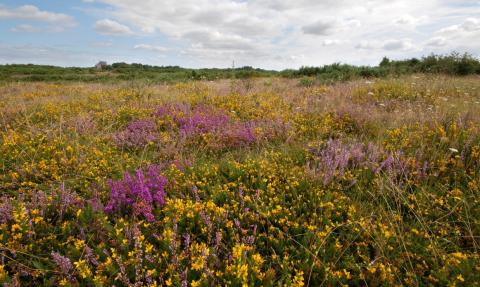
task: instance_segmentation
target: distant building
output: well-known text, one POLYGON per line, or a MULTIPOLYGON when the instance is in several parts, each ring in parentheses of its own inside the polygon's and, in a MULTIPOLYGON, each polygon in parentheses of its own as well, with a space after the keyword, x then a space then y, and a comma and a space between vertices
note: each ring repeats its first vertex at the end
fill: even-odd
POLYGON ((95 66, 96 69, 102 69, 106 67, 107 66, 107 62, 103 61, 99 61, 95 66))

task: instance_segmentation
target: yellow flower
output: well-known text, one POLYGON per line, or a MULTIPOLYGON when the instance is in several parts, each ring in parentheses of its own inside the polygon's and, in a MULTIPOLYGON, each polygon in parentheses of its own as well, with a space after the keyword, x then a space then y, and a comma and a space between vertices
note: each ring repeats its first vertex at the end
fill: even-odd
POLYGON ((244 283, 247 279, 248 273, 248 265, 244 264, 240 264, 242 265, 237 266, 236 275, 237 273, 237 278, 241 278, 244 283))
POLYGON ((18 224, 13 224, 11 227, 11 231, 14 232, 17 230, 20 231, 22 230, 22 227, 18 224))
POLYGON ((85 279, 91 276, 92 274, 91 270, 89 269, 88 265, 85 260, 80 260, 76 262, 74 262, 74 264, 80 276, 84 279, 85 279))
POLYGON ((193 270, 197 270, 198 271, 203 269, 204 267, 204 261, 203 257, 198 257, 194 259, 192 263, 192 268, 193 270))
POLYGON ((260 254, 257 253, 252 256, 252 257, 256 265, 262 265, 264 261, 260 254))
POLYGON ((85 245, 85 241, 80 239, 76 239, 74 243, 75 246, 77 250, 82 250, 85 245))
POLYGON ((191 287, 196 287, 200 286, 200 280, 198 281, 193 280, 191 283, 191 287))
POLYGON ((1 282, 6 279, 7 275, 7 273, 4 269, 4 265, 0 265, 0 282, 1 282))
POLYGON ((304 286, 304 280, 303 275, 304 275, 303 271, 298 271, 293 280, 292 287, 300 287, 304 286))

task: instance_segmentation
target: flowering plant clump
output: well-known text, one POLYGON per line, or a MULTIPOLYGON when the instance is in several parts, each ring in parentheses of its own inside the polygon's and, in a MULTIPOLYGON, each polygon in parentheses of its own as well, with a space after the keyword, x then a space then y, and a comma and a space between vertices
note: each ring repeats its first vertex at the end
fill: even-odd
POLYGON ((243 146, 248 146, 257 140, 257 136, 255 132, 255 126, 253 122, 242 122, 236 121, 230 118, 225 111, 211 106, 202 105, 198 105, 193 108, 184 104, 169 104, 160 106, 154 114, 163 124, 168 129, 178 130, 180 136, 195 141, 200 137, 204 139, 212 139, 205 144, 218 149, 227 148, 233 148, 243 146))
POLYGON ((150 120, 137 120, 129 123, 125 129, 115 134, 114 137, 115 142, 120 146, 130 148, 143 147, 152 142, 156 141, 158 138, 158 134, 156 130, 156 125, 154 121, 150 120))
POLYGON ((420 161, 416 160, 412 162, 405 159, 400 151, 392 152, 385 152, 379 147, 372 143, 365 145, 361 143, 356 143, 346 144, 339 140, 329 139, 322 148, 311 148, 309 152, 313 155, 312 160, 307 162, 307 170, 315 176, 320 176, 324 184, 328 184, 336 178, 344 177, 347 173, 355 170, 359 170, 363 171, 367 170, 374 174, 382 173, 388 175, 390 179, 394 180, 399 184, 402 179, 407 180, 411 178, 421 179, 427 177, 428 166, 428 162, 424 162, 420 165, 420 161))
POLYGON ((129 210, 135 215, 143 215, 149 222, 154 220, 153 210, 155 205, 162 206, 165 204, 165 187, 168 182, 167 179, 159 174, 159 167, 152 165, 147 168, 146 176, 142 170, 136 170, 134 176, 126 172, 122 180, 109 180, 110 190, 110 198, 105 208, 105 212, 109 213, 129 210))

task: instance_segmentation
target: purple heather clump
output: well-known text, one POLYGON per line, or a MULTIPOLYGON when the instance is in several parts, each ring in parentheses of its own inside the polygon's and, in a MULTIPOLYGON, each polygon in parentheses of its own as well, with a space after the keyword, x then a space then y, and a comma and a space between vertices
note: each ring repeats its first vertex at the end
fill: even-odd
POLYGON ((13 213, 13 208, 12 201, 9 197, 5 196, 1 196, 3 197, 0 197, 0 224, 3 224, 9 222, 11 219, 12 221, 13 213))
POLYGON ((247 146, 258 140, 254 130, 257 124, 253 122, 239 122, 231 120, 224 110, 216 108, 212 106, 202 105, 191 107, 187 105, 177 104, 167 104, 159 107, 154 115, 162 119, 166 128, 177 128, 180 135, 187 137, 195 137, 201 135, 209 134, 214 136, 216 140, 214 146, 221 148, 233 148, 243 146, 247 146))
POLYGON ((205 106, 198 106, 192 110, 190 114, 183 118, 180 118, 178 122, 181 132, 187 135, 203 134, 220 129, 226 125, 229 121, 229 117, 224 113, 205 106))
POLYGON ((70 259, 64 256, 57 252, 52 252, 51 255, 53 260, 60 269, 63 275, 64 274, 68 274, 72 269, 73 271, 73 266, 70 259))
POLYGON ((219 134, 222 140, 227 147, 232 147, 247 146, 255 142, 256 138, 253 125, 250 123, 236 123, 226 127, 225 129, 221 130, 219 134))
POLYGON ((376 171, 377 172, 382 172, 387 175, 399 185, 402 181, 410 178, 423 179, 427 177, 429 169, 429 164, 426 160, 423 163, 419 161, 414 164, 410 163, 403 158, 401 152, 392 152, 394 153, 389 153, 385 160, 382 161, 376 171))
POLYGON ((333 180, 335 176, 343 176, 348 169, 363 168, 365 167, 373 169, 378 162, 380 157, 380 151, 374 144, 364 145, 359 143, 345 144, 339 140, 330 139, 322 149, 317 149, 312 152, 317 157, 314 164, 314 168, 315 172, 320 171, 323 175, 323 183, 328 184, 333 180))
POLYGON ((153 115, 160 118, 170 118, 176 121, 180 118, 189 113, 191 109, 189 105, 185 104, 178 103, 172 104, 174 103, 167 103, 169 104, 164 104, 158 107, 156 111, 155 111, 153 115))
POLYGON ((64 214, 66 213, 68 209, 74 206, 78 208, 82 207, 83 203, 83 202, 80 198, 75 192, 70 189, 65 188, 65 182, 61 182, 59 190, 57 190, 58 202, 58 207, 57 209, 59 213, 59 220, 60 222, 63 218, 64 214))
POLYGON ((114 137, 116 144, 122 147, 132 148, 136 148, 143 147, 150 143, 154 141, 158 138, 158 134, 156 124, 153 120, 147 120, 136 120, 129 123, 125 129, 115 134, 114 137))
POLYGON ((347 170, 352 170, 358 168, 366 168, 377 174, 380 173, 386 174, 389 178, 401 181, 410 177, 414 177, 418 179, 426 178, 429 166, 428 162, 418 163, 414 166, 403 158, 401 152, 391 152, 386 154, 377 146, 372 143, 366 144, 356 143, 346 144, 339 140, 334 140, 330 139, 321 149, 313 149, 312 153, 315 157, 313 165, 309 162, 307 167, 315 173, 319 172, 323 179, 323 184, 329 184, 337 176, 343 176, 347 170))
POLYGON ((96 260, 95 255, 93 251, 89 246, 85 246, 84 253, 85 251, 85 258, 87 258, 89 262, 95 266, 98 266, 99 264, 100 263, 96 260))
POLYGON ((165 187, 168 182, 166 178, 158 173, 160 172, 158 166, 152 165, 147 168, 146 177, 142 170, 136 170, 134 176, 126 172, 122 180, 109 180, 110 189, 111 189, 109 202, 105 208, 105 212, 110 212, 131 210, 134 215, 142 215, 149 221, 154 221, 153 209, 155 208, 155 205, 162 206, 165 204, 165 187))
POLYGON ((167 104, 159 107, 154 115, 163 119, 169 119, 177 126, 183 135, 190 136, 207 133, 220 129, 228 123, 229 119, 228 115, 224 112, 215 108, 203 105, 199 105, 193 108, 190 107, 184 104, 167 104))

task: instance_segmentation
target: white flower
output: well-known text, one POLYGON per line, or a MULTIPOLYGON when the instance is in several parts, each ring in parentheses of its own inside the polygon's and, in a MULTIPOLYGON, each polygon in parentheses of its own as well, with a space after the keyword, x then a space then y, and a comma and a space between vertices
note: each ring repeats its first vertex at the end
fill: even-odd
POLYGON ((454 153, 458 153, 459 151, 457 149, 453 148, 449 148, 450 151, 454 153))

